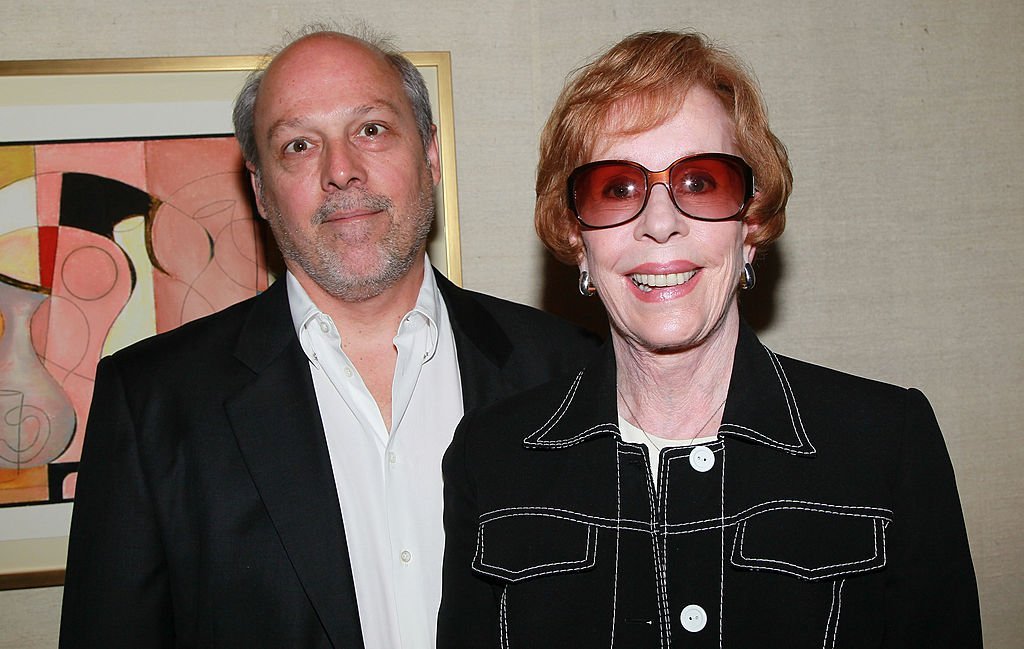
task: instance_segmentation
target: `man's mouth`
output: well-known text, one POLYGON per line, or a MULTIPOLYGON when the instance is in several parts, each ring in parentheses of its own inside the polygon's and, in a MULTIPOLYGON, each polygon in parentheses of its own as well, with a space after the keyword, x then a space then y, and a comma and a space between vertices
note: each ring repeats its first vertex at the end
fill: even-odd
POLYGON ((638 289, 646 293, 658 288, 663 288, 681 285, 686 283, 694 277, 698 270, 698 268, 690 271, 678 273, 658 274, 634 273, 629 276, 631 280, 638 289))

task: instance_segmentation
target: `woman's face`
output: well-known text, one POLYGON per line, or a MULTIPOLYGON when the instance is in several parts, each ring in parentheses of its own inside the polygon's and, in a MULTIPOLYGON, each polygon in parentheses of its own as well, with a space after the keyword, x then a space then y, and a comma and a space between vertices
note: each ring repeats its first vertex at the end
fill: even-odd
MULTIPOLYGON (((726 316, 737 317, 736 293, 743 263, 753 259, 754 247, 744 244, 748 233, 757 226, 736 220, 710 222, 688 218, 674 207, 665 185, 655 185, 644 211, 634 220, 618 227, 582 231, 584 251, 579 262, 580 269, 588 271, 608 312, 614 333, 647 350, 689 349, 703 343, 716 332, 726 316)), ((590 161, 613 159, 636 161, 651 171, 660 171, 684 155, 715 152, 739 155, 732 122, 716 95, 699 86, 689 91, 679 112, 660 126, 638 135, 610 136, 597 144, 590 161)))

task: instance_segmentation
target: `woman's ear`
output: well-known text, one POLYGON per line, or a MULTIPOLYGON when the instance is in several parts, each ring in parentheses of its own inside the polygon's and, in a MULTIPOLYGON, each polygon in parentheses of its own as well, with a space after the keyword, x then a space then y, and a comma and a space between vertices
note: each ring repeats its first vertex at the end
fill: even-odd
MULTIPOLYGON (((743 237, 744 257, 747 262, 752 262, 756 252, 756 234, 761 226, 760 222, 746 218, 744 218, 742 231, 743 237)), ((753 204, 760 196, 760 192, 755 192, 754 197, 750 200, 753 204)))
POLYGON ((746 222, 744 225, 743 250, 744 258, 748 263, 752 263, 756 255, 757 245, 753 243, 756 238, 755 233, 760 229, 760 224, 753 222, 746 222))
POLYGON ((577 232, 568 235, 567 240, 571 249, 577 249, 578 251, 575 262, 581 271, 587 270, 586 251, 581 235, 577 232))

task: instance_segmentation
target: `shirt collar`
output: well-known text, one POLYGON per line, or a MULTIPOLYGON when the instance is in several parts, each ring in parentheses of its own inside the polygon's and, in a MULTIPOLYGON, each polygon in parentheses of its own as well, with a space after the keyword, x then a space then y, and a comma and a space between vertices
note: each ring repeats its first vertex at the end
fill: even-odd
MULTIPOLYGON (((414 308, 403 317, 400 327, 410 319, 418 316, 424 318, 427 324, 428 338, 427 354, 424 360, 429 360, 436 351, 438 339, 438 313, 442 305, 441 298, 429 258, 424 252, 424 268, 423 279, 414 308)), ((329 317, 319 309, 297 279, 290 271, 286 271, 285 278, 289 306, 292 322, 297 336, 301 341, 303 331, 312 318, 329 317)))
POLYGON ((285 278, 289 306, 292 322, 297 336, 301 337, 302 332, 309 320, 315 317, 321 313, 297 279, 290 271, 286 271, 285 278))

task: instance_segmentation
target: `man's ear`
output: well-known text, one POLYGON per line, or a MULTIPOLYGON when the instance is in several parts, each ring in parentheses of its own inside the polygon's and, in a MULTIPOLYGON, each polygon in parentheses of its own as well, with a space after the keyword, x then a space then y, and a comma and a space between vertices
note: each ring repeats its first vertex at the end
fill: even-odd
POLYGON ((249 177, 256 204, 260 217, 265 219, 265 208, 263 202, 262 182, 260 178, 259 173, 255 165, 250 162, 246 162, 245 165, 249 173, 249 177))
POLYGON ((430 167, 434 186, 438 185, 441 179, 441 173, 439 149, 439 145, 437 139, 437 131, 436 126, 432 124, 430 142, 426 152, 427 160, 430 167))

